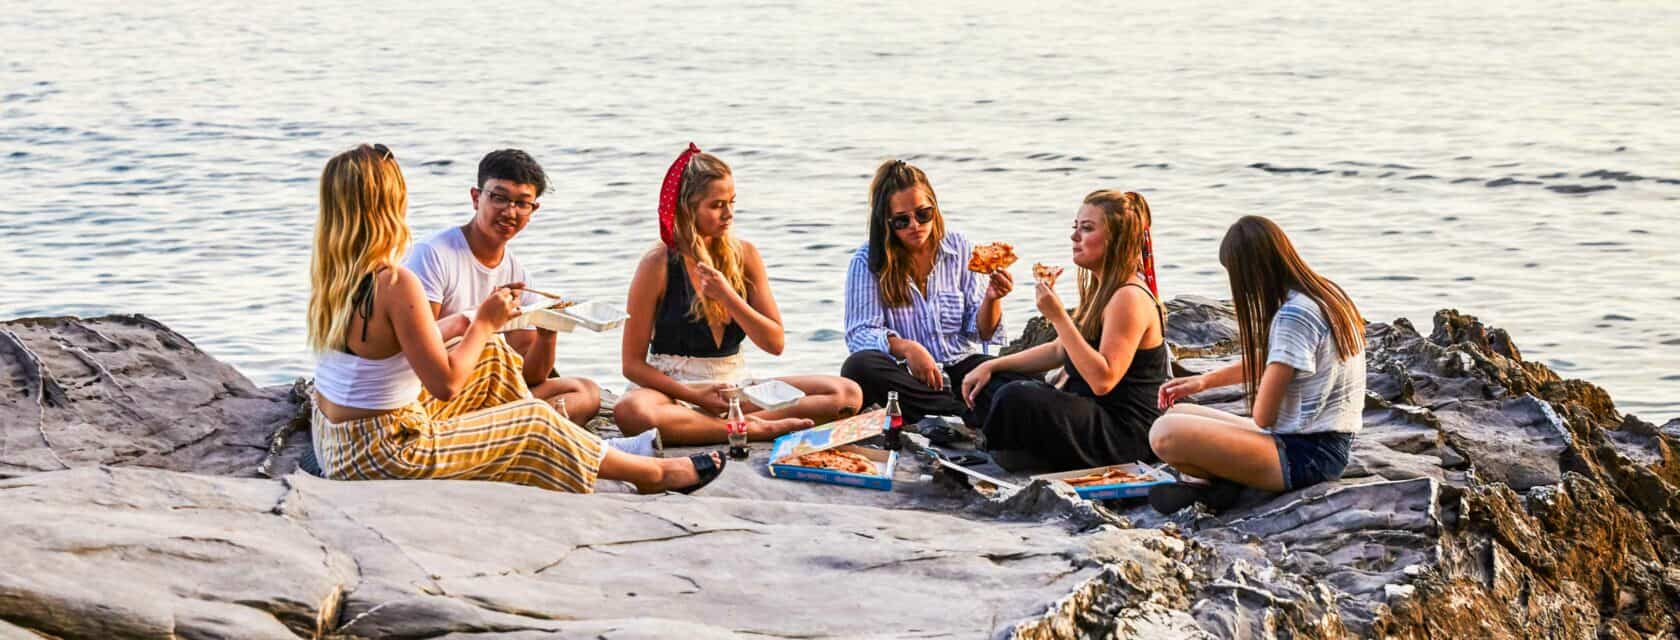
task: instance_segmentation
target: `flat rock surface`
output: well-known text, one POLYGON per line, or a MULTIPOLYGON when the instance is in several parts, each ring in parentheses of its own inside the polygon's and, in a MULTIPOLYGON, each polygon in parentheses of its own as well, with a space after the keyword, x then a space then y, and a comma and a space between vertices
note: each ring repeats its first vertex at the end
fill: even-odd
POLYGON ((1082 533, 1054 522, 980 521, 943 513, 775 500, 680 496, 570 495, 491 483, 430 481, 334 482, 295 473, 276 482, 107 467, 38 474, 0 482, 0 527, 9 543, 0 547, 0 617, 43 633, 79 637, 290 637, 320 633, 372 637, 429 637, 529 631, 586 631, 613 637, 659 637, 670 630, 720 637, 822 637, 866 635, 879 630, 914 637, 982 637, 1003 634, 1094 578, 1112 561, 1165 567, 1169 559, 1149 547, 1168 543, 1160 532, 1107 528, 1082 533))
MULTIPOLYGON (((589 497, 508 485, 445 481, 333 482, 293 472, 308 441, 300 386, 260 389, 177 334, 143 317, 23 319, 0 324, 0 368, 9 376, 0 429, 0 637, 761 638, 765 637, 1272 638, 1673 638, 1680 618, 1679 420, 1658 427, 1617 411, 1604 391, 1523 360, 1510 336, 1455 311, 1441 311, 1426 335, 1404 319, 1368 325, 1368 398, 1347 471, 1336 481, 1281 494, 1249 491, 1235 508, 1215 515, 1198 506, 1164 516, 1135 501, 1089 503, 1061 485, 1030 481, 1031 466, 977 467, 1023 489, 984 493, 912 455, 902 457, 889 492, 770 478, 764 444, 696 496, 638 496, 611 482, 589 497)), ((1170 300, 1169 336, 1183 374, 1234 362, 1235 319, 1219 300, 1170 300)), ((1240 388, 1199 393, 1192 401, 1240 412, 1247 409, 1240 388)), ((1047 326, 1029 321, 1015 349, 1043 340, 1047 326)))

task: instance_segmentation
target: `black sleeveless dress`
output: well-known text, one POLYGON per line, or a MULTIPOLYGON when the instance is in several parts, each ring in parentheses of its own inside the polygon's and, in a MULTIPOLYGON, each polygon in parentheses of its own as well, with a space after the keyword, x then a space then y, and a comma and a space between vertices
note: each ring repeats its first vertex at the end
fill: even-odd
POLYGON ((1167 380, 1170 367, 1169 348, 1164 340, 1158 347, 1138 350, 1120 381, 1106 394, 1097 395, 1066 355, 1063 362, 1068 382, 1059 390, 1036 378, 1021 375, 995 376, 975 407, 989 406, 982 423, 988 448, 1026 450, 1043 458, 1057 470, 1081 469, 1136 461, 1151 462, 1157 461, 1148 443, 1148 433, 1153 421, 1161 415, 1157 396, 1160 385, 1167 380))
POLYGON ((696 320, 689 316, 689 309, 696 294, 690 284, 682 258, 676 251, 667 249, 667 275, 665 293, 657 307, 650 347, 650 353, 694 357, 722 357, 736 355, 746 335, 743 329, 733 320, 726 326, 721 343, 715 342, 710 325, 703 319, 696 320))

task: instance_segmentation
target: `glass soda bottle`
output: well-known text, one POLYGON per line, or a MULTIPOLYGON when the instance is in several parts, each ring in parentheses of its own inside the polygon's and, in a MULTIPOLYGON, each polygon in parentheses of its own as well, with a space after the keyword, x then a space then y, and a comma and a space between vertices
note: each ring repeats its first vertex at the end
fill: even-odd
POLYGON ((739 397, 731 397, 726 417, 729 445, 729 457, 736 459, 745 459, 749 456, 747 426, 745 417, 740 405, 739 397))
POLYGON ((903 417, 899 403, 897 391, 889 391, 886 406, 887 417, 883 432, 885 446, 888 450, 897 451, 902 449, 903 443, 903 435, 902 431, 903 417))

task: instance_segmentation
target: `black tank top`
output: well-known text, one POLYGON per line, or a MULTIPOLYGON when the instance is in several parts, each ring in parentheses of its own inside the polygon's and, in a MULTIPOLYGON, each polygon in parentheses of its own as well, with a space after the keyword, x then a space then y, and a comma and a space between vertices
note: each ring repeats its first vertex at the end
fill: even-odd
POLYGON ((703 318, 698 321, 687 315, 695 294, 690 284, 681 256, 676 251, 667 249, 667 273, 665 293, 656 310, 654 330, 650 346, 651 353, 695 357, 716 357, 731 356, 739 353, 739 346, 746 336, 744 331, 733 319, 726 325, 721 344, 714 342, 711 327, 703 318))
MULTIPOLYGON (((1134 356, 1129 367, 1117 384, 1106 394, 1098 395, 1082 376, 1066 354, 1063 359, 1067 380, 1064 390, 1079 395, 1092 398, 1100 405, 1111 411, 1121 411, 1128 414, 1159 414, 1157 393, 1159 386, 1169 378, 1170 362, 1169 348, 1164 337, 1165 319, 1163 313, 1160 320, 1164 339, 1157 347, 1139 350, 1134 356)), ((1149 294, 1148 289, 1136 283, 1129 283, 1125 286, 1137 286, 1149 294)), ((1097 341, 1091 341, 1092 346, 1101 349, 1097 341)), ((1158 312, 1160 307, 1156 300, 1158 312)))

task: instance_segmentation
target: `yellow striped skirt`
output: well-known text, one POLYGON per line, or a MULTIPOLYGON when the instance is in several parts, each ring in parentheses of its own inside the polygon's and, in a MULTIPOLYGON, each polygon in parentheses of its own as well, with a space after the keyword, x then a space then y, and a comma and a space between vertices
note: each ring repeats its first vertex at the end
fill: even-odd
POLYGON ((607 447, 599 437, 561 416, 546 402, 532 398, 521 374, 522 358, 498 335, 486 346, 466 386, 451 401, 440 401, 424 391, 414 403, 381 416, 331 423, 317 408, 313 415, 312 439, 324 475, 334 479, 463 479, 507 482, 577 493, 591 493, 607 447))

